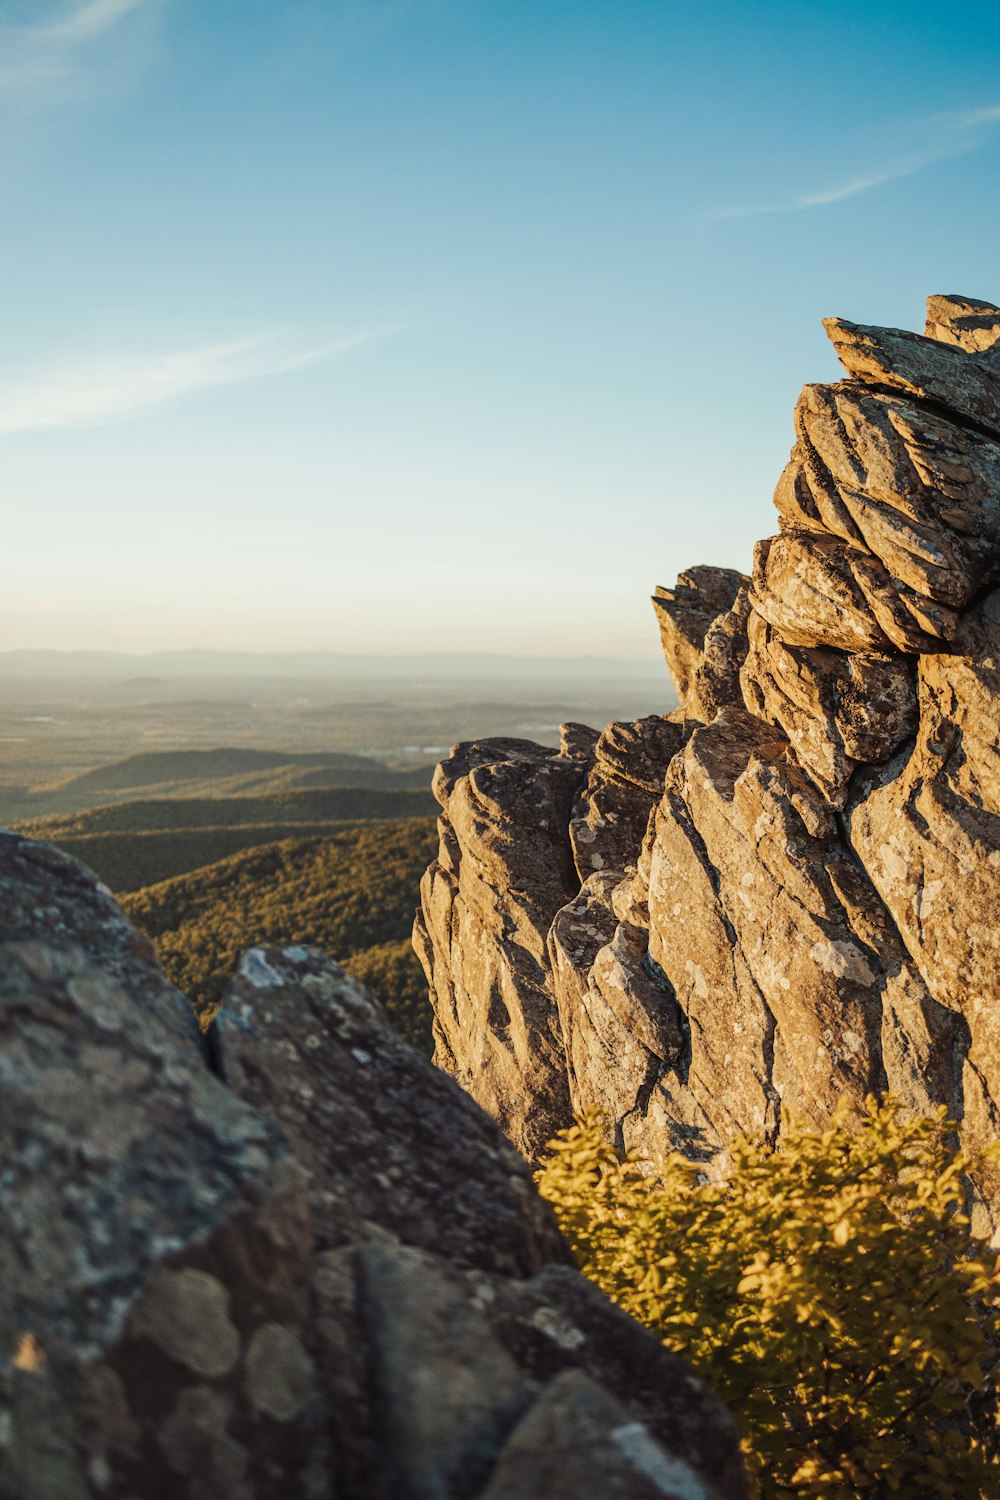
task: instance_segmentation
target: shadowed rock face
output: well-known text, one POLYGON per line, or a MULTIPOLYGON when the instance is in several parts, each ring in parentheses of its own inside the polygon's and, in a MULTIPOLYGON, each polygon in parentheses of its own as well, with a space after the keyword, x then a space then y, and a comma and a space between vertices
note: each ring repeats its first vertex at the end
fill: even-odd
POLYGON ((311 1244, 306 1184, 278 1128, 234 1095, 209 1071, 183 999, 165 983, 148 949, 88 871, 44 846, 2 834, 0 848, 0 1108, 5 1126, 0 1136, 0 1400, 7 1440, 0 1446, 0 1494, 34 1500, 66 1496, 139 1494, 152 1500, 195 1500, 209 1474, 219 1498, 322 1496, 329 1459, 325 1405, 309 1332, 311 1244))
POLYGON ((232 979, 208 1049, 183 998, 167 984, 150 949, 88 870, 46 846, 0 834, 0 1470, 0 1500, 478 1500, 482 1495, 545 1495, 574 1492, 586 1453, 592 1500, 637 1494, 653 1474, 656 1494, 738 1500, 746 1494, 734 1422, 680 1361, 580 1277, 524 1162, 473 1100, 396 1037, 379 1006, 331 960, 309 948, 251 950, 232 979))
POLYGON ((526 1165, 492 1122, 455 1084, 420 1058, 393 1032, 377 1003, 334 963, 314 949, 252 949, 227 989, 219 1020, 219 1049, 225 1077, 240 1094, 280 1123, 307 1174, 314 1231, 314 1292, 319 1364, 326 1384, 340 1493, 382 1500, 478 1500, 514 1462, 540 1496, 554 1471, 546 1436, 551 1419, 577 1430, 603 1455, 610 1474, 590 1491, 595 1500, 620 1494, 619 1473, 626 1463, 598 1405, 627 1368, 637 1372, 627 1392, 618 1394, 625 1418, 678 1483, 662 1495, 701 1493, 709 1500, 745 1493, 735 1426, 703 1386, 647 1332, 616 1309, 576 1272, 548 1208, 538 1197, 526 1165))
MULTIPOLYGON (((929 298, 925 335, 826 320, 848 378, 804 389, 795 412, 795 447, 775 493, 780 532, 757 545, 752 576, 694 567, 653 598, 665 654, 682 703, 657 729, 612 725, 597 741, 567 826, 580 886, 550 919, 547 962, 539 981, 557 1011, 566 1087, 572 1106, 600 1105, 620 1142, 653 1157, 677 1147, 723 1171, 726 1143, 738 1132, 777 1142, 784 1112, 824 1122, 839 1099, 890 1089, 921 1110, 943 1102, 955 1114, 973 1151, 1000 1127, 1000 803, 996 726, 1000 719, 1000 308, 951 294, 929 298), (645 804, 619 805, 630 784, 652 798, 644 826, 645 804), (600 748, 610 737, 622 746, 610 778, 600 748)), ((504 852, 492 875, 497 917, 491 951, 477 956, 497 982, 517 983, 503 929, 504 881, 521 907, 531 898, 517 872, 519 834, 514 807, 500 800, 492 832, 477 831, 504 852)), ((460 932, 447 933, 424 900, 423 951, 440 1015, 453 968, 467 961, 460 932)), ((508 1129, 505 1098, 491 1102, 474 1055, 488 1045, 452 1026, 438 1056, 508 1129)), ((460 872, 470 846, 461 826, 449 818, 457 782, 444 800, 442 863, 460 872)), ((517 1145, 533 1149, 531 1079, 511 1073, 503 1090, 518 1097, 517 1145)), ((981 1179, 980 1228, 1000 1224, 1000 1178, 981 1179)), ((548 1121, 563 1081, 534 1105, 548 1121)))

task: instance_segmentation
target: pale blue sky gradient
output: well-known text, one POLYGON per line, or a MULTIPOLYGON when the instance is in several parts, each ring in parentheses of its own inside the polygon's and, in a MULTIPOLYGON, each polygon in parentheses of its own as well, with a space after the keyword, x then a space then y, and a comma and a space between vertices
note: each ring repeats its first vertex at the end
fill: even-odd
POLYGON ((651 657, 658 649, 647 594, 696 561, 748 567, 753 540, 775 529, 771 493, 791 443, 791 410, 801 384, 837 374, 819 322, 827 314, 919 328, 927 292, 956 291, 1000 301, 1000 10, 994 4, 674 3, 617 0, 0 0, 0 273, 5 291, 0 360, 0 473, 7 566, 0 604, 0 647, 457 650, 651 657))

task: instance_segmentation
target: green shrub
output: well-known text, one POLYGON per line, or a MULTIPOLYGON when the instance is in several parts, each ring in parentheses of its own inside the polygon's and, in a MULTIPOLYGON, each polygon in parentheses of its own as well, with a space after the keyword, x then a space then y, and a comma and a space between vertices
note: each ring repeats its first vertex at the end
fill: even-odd
POLYGON ((972 1238, 966 1208, 967 1157, 951 1150, 946 1114, 908 1121, 892 1099, 851 1122, 843 1111, 827 1131, 792 1125, 776 1153, 742 1140, 731 1149, 731 1173, 724 1183, 707 1183, 694 1165, 675 1155, 655 1179, 629 1158, 620 1164, 593 1115, 558 1136, 538 1179, 585 1274, 695 1366, 743 1422, 748 1466, 757 1494, 834 1500, 890 1496, 962 1500, 1000 1495, 1000 1467, 992 1453, 993 1389, 1000 1255, 972 1238))

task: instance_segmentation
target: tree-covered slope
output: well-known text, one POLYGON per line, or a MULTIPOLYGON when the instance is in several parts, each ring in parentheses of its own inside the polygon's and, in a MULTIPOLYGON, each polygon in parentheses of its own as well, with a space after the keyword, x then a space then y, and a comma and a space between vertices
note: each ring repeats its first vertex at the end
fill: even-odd
POLYGON ((388 1008, 397 1027, 418 1046, 429 1052, 431 1014, 423 974, 407 943, 421 876, 437 848, 433 818, 385 821, 341 829, 321 837, 295 838, 251 848, 211 865, 121 897, 128 916, 156 942, 165 971, 204 1016, 213 1010, 224 984, 245 948, 262 943, 317 945, 357 973, 388 1008))

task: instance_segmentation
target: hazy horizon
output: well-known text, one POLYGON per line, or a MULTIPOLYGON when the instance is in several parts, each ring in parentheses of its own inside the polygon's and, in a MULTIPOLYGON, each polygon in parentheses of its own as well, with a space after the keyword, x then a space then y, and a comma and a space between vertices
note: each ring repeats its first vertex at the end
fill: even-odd
POLYGON ((142 666, 183 677, 189 676, 266 675, 267 668, 324 676, 366 674, 396 680, 392 672, 409 677, 415 669, 456 678, 486 676, 493 682, 564 675, 594 679, 625 674, 645 679, 670 678, 662 655, 630 658, 593 654, 563 655, 472 651, 344 652, 322 650, 254 651, 224 651, 206 646, 147 652, 120 650, 29 648, 0 649, 0 677, 56 675, 62 665, 82 675, 89 669, 100 674, 132 674, 142 666))
POLYGON ((792 442, 792 407, 802 383, 835 378, 838 367, 819 323, 826 314, 920 329, 927 293, 957 291, 1000 301, 1000 197, 989 189, 1000 148, 999 10, 984 4, 807 7, 790 3, 685 7, 602 0, 542 7, 515 0, 216 0, 0 0, 0 180, 6 203, 0 266, 9 289, 0 362, 0 473, 6 520, 0 644, 22 649, 452 651, 657 659, 658 637, 647 596, 698 562, 750 569, 753 541, 776 530, 771 496, 792 442))

